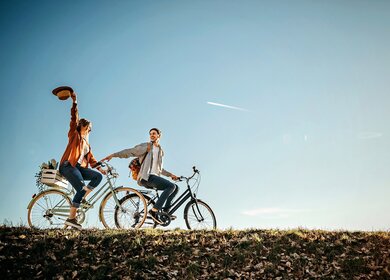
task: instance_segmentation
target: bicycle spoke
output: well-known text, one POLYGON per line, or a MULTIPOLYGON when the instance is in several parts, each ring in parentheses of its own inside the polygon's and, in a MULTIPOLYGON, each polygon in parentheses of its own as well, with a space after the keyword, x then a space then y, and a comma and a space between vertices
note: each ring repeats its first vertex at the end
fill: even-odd
POLYGON ((140 227, 144 221, 144 214, 146 206, 145 200, 141 197, 134 193, 135 194, 130 194, 126 196, 120 200, 120 207, 115 209, 115 220, 116 224, 119 228, 126 229, 131 229, 140 227))
POLYGON ((70 206, 70 200, 65 193, 58 190, 48 190, 43 193, 39 194, 35 199, 28 211, 28 222, 30 226, 38 228, 57 228, 62 227, 65 219, 69 214, 70 206))
POLYGON ((209 206, 205 203, 199 200, 194 201, 187 205, 185 211, 185 218, 188 229, 212 229, 216 228, 216 222, 214 214, 209 206))
POLYGON ((115 190, 115 194, 117 198, 119 203, 117 204, 113 195, 106 198, 102 203, 102 209, 100 214, 102 221, 106 228, 137 228, 144 219, 139 213, 140 209, 146 209, 146 203, 142 196, 132 189, 128 188, 120 188, 115 190))

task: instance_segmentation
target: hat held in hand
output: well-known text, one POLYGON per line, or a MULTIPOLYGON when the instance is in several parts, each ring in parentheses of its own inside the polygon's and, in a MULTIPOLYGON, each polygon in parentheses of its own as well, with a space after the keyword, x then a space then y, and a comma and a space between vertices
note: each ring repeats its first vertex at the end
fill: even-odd
POLYGON ((52 90, 52 93, 57 96, 60 100, 65 100, 69 98, 73 92, 74 92, 72 88, 68 86, 61 86, 52 90))

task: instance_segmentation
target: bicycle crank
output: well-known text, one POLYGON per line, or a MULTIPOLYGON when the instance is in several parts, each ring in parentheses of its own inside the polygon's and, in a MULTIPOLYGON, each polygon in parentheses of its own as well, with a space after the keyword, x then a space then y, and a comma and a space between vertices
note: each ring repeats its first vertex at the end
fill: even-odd
POLYGON ((161 226, 165 226, 164 227, 169 225, 171 222, 171 218, 168 214, 162 213, 163 214, 159 214, 159 217, 158 215, 160 221, 163 223, 159 225, 161 226))

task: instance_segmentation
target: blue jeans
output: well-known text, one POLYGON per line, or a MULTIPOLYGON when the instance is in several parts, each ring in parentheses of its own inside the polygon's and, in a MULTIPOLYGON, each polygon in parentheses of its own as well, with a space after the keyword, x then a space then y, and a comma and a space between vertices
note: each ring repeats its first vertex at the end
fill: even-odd
POLYGON ((141 185, 147 188, 153 188, 159 190, 163 190, 163 191, 156 203, 155 202, 154 208, 160 210, 164 204, 165 201, 165 205, 164 208, 168 210, 171 206, 171 203, 176 194, 178 193, 179 189, 177 185, 165 179, 155 175, 150 175, 148 181, 147 181, 143 179, 141 181, 141 185))
POLYGON ((90 181, 87 187, 92 190, 99 185, 103 177, 101 173, 87 168, 81 167, 78 162, 74 168, 68 161, 64 161, 59 168, 60 173, 67 179, 76 191, 76 193, 72 201, 72 206, 78 208, 82 199, 86 192, 83 189, 84 186, 86 186, 84 180, 88 180, 90 181))

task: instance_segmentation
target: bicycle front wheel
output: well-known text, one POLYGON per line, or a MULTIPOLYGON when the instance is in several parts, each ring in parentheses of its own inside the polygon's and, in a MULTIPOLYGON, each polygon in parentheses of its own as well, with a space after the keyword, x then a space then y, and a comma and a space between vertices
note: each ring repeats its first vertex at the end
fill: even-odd
MULTIPOLYGON (((123 198, 129 195, 134 195, 138 197, 139 207, 140 211, 144 211, 146 214, 147 208, 146 202, 141 193, 134 189, 127 187, 117 187, 114 191, 107 194, 100 204, 99 217, 105 228, 110 229, 117 228, 121 228, 115 220, 116 218, 116 208, 120 208, 120 204, 123 198)), ((138 224, 142 225, 144 219, 138 224)), ((138 226, 134 228, 138 228, 138 226)))
POLYGON ((184 212, 184 218, 188 229, 194 229, 198 230, 207 229, 216 229, 217 224, 215 216, 211 208, 204 202, 198 199, 196 200, 191 200, 186 206, 184 212))
POLYGON ((146 202, 146 198, 142 195, 140 196, 136 193, 131 193, 126 196, 120 200, 120 206, 115 208, 115 223, 118 228, 123 229, 135 229, 139 228, 144 225, 144 223, 147 217, 147 206, 145 209, 146 202))
POLYGON ((69 197, 63 192, 58 190, 53 189, 51 190, 47 190, 37 195, 30 203, 28 207, 28 223, 30 227, 42 229, 57 228, 64 228, 64 222, 69 215, 71 205, 71 201, 69 197))

